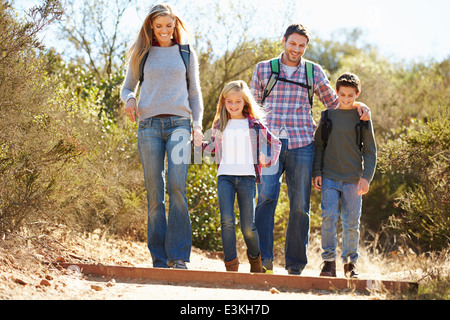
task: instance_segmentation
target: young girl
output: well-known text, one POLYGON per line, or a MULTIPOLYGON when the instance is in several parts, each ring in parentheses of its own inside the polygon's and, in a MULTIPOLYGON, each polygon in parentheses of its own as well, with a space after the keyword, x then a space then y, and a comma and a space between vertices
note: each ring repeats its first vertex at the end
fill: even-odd
POLYGON ((247 248, 247 254, 251 267, 249 272, 262 272, 259 238, 255 223, 255 208, 256 184, 261 182, 261 167, 267 167, 276 163, 281 149, 281 142, 266 129, 262 122, 264 117, 261 109, 252 96, 246 83, 242 81, 235 81, 226 85, 220 96, 214 121, 212 138, 210 142, 204 142, 204 150, 215 154, 218 167, 218 194, 221 217, 222 237, 226 271, 238 271, 239 262, 236 249, 235 218, 234 206, 236 194, 239 208, 241 228, 247 248))

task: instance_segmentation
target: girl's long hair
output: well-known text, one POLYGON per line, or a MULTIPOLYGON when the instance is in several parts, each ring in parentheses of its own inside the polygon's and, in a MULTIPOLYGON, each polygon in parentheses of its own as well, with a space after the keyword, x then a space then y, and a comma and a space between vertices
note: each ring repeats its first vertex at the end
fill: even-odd
POLYGON ((128 62, 131 62, 131 67, 134 75, 137 79, 139 76, 139 65, 144 56, 151 48, 154 37, 153 30, 151 26, 155 19, 162 16, 169 16, 174 19, 175 25, 175 29, 173 35, 173 40, 179 44, 183 44, 184 36, 185 34, 189 39, 189 32, 186 25, 174 11, 172 7, 168 4, 158 4, 153 6, 144 21, 137 38, 128 51, 127 58, 128 62))
POLYGON ((220 95, 217 107, 217 111, 213 123, 213 128, 219 125, 219 129, 222 133, 224 131, 228 122, 230 118, 229 114, 225 106, 225 101, 227 97, 230 93, 236 92, 240 92, 245 102, 243 110, 243 114, 247 117, 250 116, 258 120, 263 123, 265 122, 265 113, 261 106, 257 103, 252 95, 248 86, 243 80, 237 80, 229 83, 225 86, 220 95))

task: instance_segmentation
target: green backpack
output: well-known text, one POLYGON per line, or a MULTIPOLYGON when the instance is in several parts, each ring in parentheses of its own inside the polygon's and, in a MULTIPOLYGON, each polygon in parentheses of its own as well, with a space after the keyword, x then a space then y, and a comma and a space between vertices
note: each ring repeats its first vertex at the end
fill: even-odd
POLYGON ((306 84, 295 82, 284 78, 280 78, 280 64, 279 57, 270 61, 271 65, 271 69, 272 73, 263 94, 263 98, 261 104, 263 105, 266 99, 270 94, 272 90, 276 85, 277 81, 281 81, 298 85, 304 88, 308 89, 308 96, 311 107, 313 106, 314 92, 314 70, 313 63, 307 60, 306 61, 305 65, 307 80, 306 84))

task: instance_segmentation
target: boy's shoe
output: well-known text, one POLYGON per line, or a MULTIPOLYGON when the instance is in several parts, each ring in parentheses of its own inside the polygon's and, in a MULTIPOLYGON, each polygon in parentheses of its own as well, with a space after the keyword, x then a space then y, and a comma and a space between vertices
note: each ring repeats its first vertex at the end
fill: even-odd
POLYGON ((320 275, 320 276, 335 277, 336 277, 336 265, 335 261, 324 261, 322 265, 323 265, 320 275))
POLYGON ((273 262, 272 260, 268 260, 262 259, 262 267, 263 273, 269 274, 273 274, 273 262))
POLYGON ((229 271, 238 272, 239 264, 239 260, 237 256, 236 258, 231 261, 224 261, 226 269, 226 271, 229 271))
POLYGON ((182 260, 174 260, 176 261, 172 261, 168 262, 169 267, 176 269, 188 269, 186 265, 186 262, 182 260))
POLYGON ((357 270, 355 265, 351 263, 347 263, 349 264, 344 264, 344 273, 346 277, 351 278, 358 278, 359 276, 359 274, 357 270))

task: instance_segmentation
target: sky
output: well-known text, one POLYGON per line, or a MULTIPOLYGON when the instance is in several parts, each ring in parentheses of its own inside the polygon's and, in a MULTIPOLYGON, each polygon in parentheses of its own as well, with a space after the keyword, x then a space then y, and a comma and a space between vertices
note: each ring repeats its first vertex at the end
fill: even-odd
MULTIPOLYGON (((286 6, 290 0, 235 0, 237 8, 244 3, 252 3, 256 8, 254 21, 255 25, 253 32, 262 32, 272 38, 282 36, 287 26, 293 22, 298 22, 307 26, 311 31, 313 36, 322 39, 332 39, 340 29, 350 29, 358 28, 363 31, 362 41, 378 47, 381 54, 394 61, 412 61, 435 60, 439 61, 450 57, 450 37, 448 33, 450 29, 450 1, 446 0, 296 0, 295 5, 286 12, 286 6), (286 21, 279 21, 281 10, 286 21)), ((140 8, 138 12, 134 6, 127 10, 122 23, 127 26, 131 34, 130 41, 133 40, 149 8, 155 2, 146 0, 136 0, 140 8)), ((211 7, 211 0, 178 0, 182 7, 194 3, 202 8, 211 7)), ((40 2, 35 0, 16 0, 16 7, 27 7, 40 2)), ((208 21, 204 27, 213 30, 213 21, 208 21)), ((54 36, 45 36, 46 41, 52 44, 54 36)), ((191 12, 185 15, 188 24, 191 12)), ((229 0, 215 0, 223 3, 229 0)), ((161 0, 169 3, 174 1, 168 0, 161 0)), ((220 42, 220 34, 217 39, 220 42)))
POLYGON ((433 58, 439 60, 450 57, 450 38, 448 33, 450 29, 450 1, 443 0, 324 0, 317 1, 299 1, 300 5, 304 5, 305 10, 298 10, 295 15, 295 19, 302 21, 321 37, 329 38, 333 31, 342 28, 360 28, 365 32, 363 38, 366 42, 376 45, 385 56, 397 59, 404 59, 408 60, 433 58))

